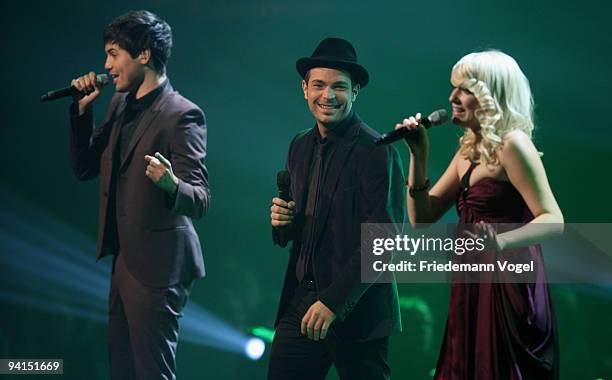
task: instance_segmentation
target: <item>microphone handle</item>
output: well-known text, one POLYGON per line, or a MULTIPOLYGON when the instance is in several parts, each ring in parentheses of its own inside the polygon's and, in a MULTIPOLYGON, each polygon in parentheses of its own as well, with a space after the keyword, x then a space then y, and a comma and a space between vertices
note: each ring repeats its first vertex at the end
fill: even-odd
POLYGON ((422 119, 419 124, 424 126, 427 130, 428 129, 432 126, 432 122, 428 117, 423 119, 422 119))
MULTIPOLYGON (((278 244, 282 248, 286 247, 290 239, 288 235, 290 226, 285 226, 283 227, 277 227, 273 228, 273 239, 274 243, 278 244)), ((279 189, 279 198, 287 202, 293 201, 289 194, 289 190, 283 190, 279 189)))
MULTIPOLYGON (((398 129, 384 134, 379 137, 375 142, 376 145, 380 145, 387 144, 397 141, 403 138, 406 138, 419 132, 404 128, 403 128, 402 129, 398 129)), ((432 122, 429 118, 425 118, 420 121, 419 125, 423 125, 427 130, 432 126, 432 122)))
POLYGON ((74 86, 70 86, 62 89, 49 91, 48 93, 42 95, 41 97, 41 101, 48 101, 75 95, 79 93, 79 92, 74 86))
MULTIPOLYGON (((75 86, 69 86, 64 88, 50 91, 40 97, 40 101, 44 102, 80 94, 83 92, 77 90, 75 86)), ((96 81, 100 89, 110 82, 111 78, 106 74, 98 74, 96 77, 96 81)))

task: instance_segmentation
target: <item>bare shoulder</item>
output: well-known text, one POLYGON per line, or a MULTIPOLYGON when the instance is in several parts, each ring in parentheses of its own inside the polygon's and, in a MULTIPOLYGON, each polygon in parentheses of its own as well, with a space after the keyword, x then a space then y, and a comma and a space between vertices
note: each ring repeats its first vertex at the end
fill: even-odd
POLYGON ((458 178, 461 178, 463 174, 467 171, 471 163, 471 161, 460 153, 460 150, 457 150, 454 155, 450 164, 454 169, 456 173, 458 178))
POLYGON ((499 157, 503 166, 505 162, 518 160, 525 161, 523 160, 538 159, 539 161, 539 154, 531 138, 525 133, 519 130, 515 130, 508 133, 504 136, 502 146, 499 157))

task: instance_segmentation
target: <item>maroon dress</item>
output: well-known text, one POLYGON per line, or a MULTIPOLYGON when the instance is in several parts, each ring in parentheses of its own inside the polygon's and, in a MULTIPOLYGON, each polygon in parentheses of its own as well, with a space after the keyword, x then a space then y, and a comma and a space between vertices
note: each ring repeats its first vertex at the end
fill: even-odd
MULTIPOLYGON (((534 261, 536 270, 534 283, 505 283, 499 278, 477 283, 462 283, 454 278, 452 283, 446 331, 436 369, 435 379, 440 380, 558 379, 558 354, 555 319, 539 246, 531 246, 519 251, 534 261)), ((534 218, 520 194, 510 183, 486 177, 469 187, 469 177, 476 164, 472 164, 462 179, 462 188, 456 204, 461 223, 525 223, 534 218)), ((490 276, 504 276, 498 272, 490 276)))

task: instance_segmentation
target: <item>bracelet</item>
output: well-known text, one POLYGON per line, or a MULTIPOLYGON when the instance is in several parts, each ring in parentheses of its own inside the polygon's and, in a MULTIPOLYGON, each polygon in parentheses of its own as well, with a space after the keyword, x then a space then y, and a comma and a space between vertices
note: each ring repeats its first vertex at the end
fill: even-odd
POLYGON ((415 198, 415 192, 419 192, 424 191, 429 189, 430 185, 430 180, 426 179, 425 183, 423 185, 419 186, 410 186, 407 179, 406 184, 408 187, 408 192, 410 196, 410 197, 415 198))

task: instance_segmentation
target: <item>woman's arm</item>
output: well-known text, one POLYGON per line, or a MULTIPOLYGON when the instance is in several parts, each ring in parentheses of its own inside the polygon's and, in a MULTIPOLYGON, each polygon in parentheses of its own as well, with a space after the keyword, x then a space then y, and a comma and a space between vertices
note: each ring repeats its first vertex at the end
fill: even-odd
POLYGON ((406 197, 408 214, 411 225, 415 227, 419 224, 430 224, 436 222, 451 206, 460 187, 460 183, 457 173, 456 167, 459 155, 455 155, 442 177, 438 180, 431 190, 426 189, 410 193, 410 187, 423 187, 427 181, 427 165, 429 150, 429 142, 427 130, 419 124, 421 116, 419 112, 413 117, 408 118, 395 125, 395 129, 406 128, 416 132, 406 141, 410 154, 408 184, 406 197))
POLYGON ((540 242, 548 238, 560 235, 563 231, 564 219, 550 186, 539 154, 529 137, 521 131, 514 131, 509 133, 504 137, 504 141, 500 156, 500 161, 510 181, 519 192, 525 201, 534 218, 531 222, 520 228, 497 235, 497 241, 500 249, 509 249, 523 247, 540 242))
MULTIPOLYGON (((418 224, 429 224, 438 221, 453 204, 456 196, 460 188, 460 180, 457 173, 457 162, 460 158, 458 151, 454 156, 444 173, 429 191, 421 191, 413 192, 414 198, 409 194, 409 189, 407 188, 406 198, 410 223, 414 227, 418 224)), ((426 182, 427 174, 427 158, 420 160, 411 153, 410 158, 410 168, 408 182, 411 186, 419 186, 426 182)))

